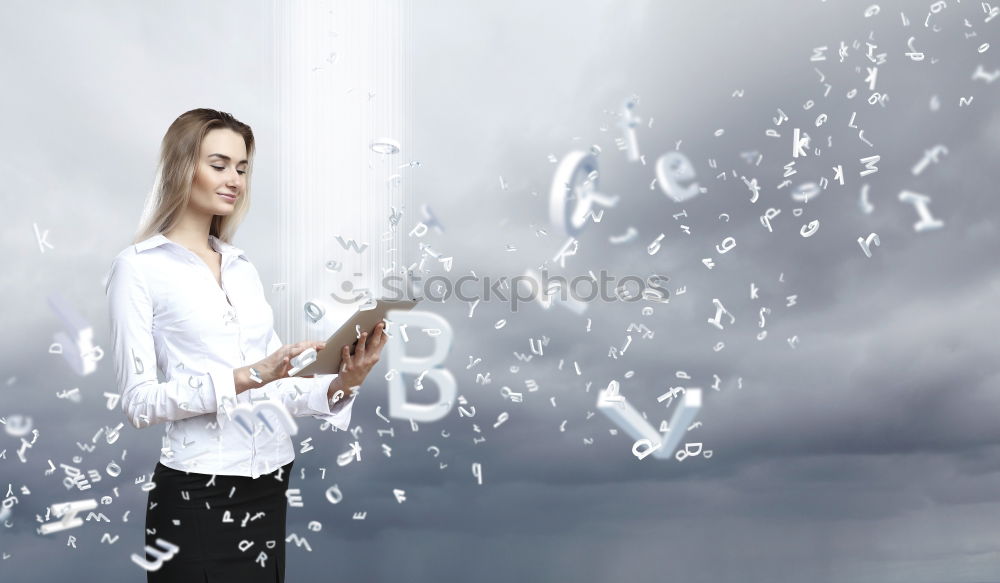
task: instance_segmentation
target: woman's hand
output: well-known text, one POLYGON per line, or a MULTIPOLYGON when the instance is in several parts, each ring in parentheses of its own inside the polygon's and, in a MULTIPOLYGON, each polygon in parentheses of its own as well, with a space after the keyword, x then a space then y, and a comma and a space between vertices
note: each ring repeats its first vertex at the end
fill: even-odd
POLYGON ((251 366, 257 370, 264 384, 288 376, 288 371, 292 368, 290 360, 309 348, 315 348, 317 352, 325 348, 325 343, 314 341, 305 341, 297 343, 284 345, 272 354, 251 366))
POLYGON ((345 400, 351 397, 353 393, 352 388, 360 386, 379 359, 382 350, 386 343, 387 337, 384 333, 385 322, 379 322, 372 330, 370 334, 366 332, 361 335, 357 342, 355 354, 351 355, 350 346, 346 345, 342 348, 342 360, 341 367, 338 377, 340 388, 345 391, 345 400))

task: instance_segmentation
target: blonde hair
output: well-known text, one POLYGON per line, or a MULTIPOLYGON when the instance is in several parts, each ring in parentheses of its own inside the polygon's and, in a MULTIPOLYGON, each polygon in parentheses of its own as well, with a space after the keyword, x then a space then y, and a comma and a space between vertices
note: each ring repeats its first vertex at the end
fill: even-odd
POLYGON ((217 215, 213 217, 209 233, 230 244, 239 225, 249 210, 254 150, 254 137, 250 126, 236 119, 230 113, 204 108, 199 108, 183 113, 172 123, 163 137, 153 190, 148 194, 133 245, 159 233, 169 232, 177 223, 189 204, 191 190, 203 139, 208 132, 214 129, 230 129, 243 136, 247 152, 246 185, 244 193, 237 199, 233 212, 228 215, 217 215))

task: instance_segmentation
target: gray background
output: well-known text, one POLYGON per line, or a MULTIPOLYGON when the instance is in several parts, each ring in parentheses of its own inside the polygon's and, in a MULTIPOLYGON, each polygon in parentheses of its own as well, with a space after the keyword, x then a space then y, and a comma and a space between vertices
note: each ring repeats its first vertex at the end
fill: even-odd
MULTIPOLYGON (((600 189, 622 200, 580 236, 580 250, 559 273, 665 274, 688 291, 643 317, 640 303, 594 302, 582 317, 561 309, 482 302, 471 319, 455 299, 428 308, 448 318, 455 332, 447 364, 477 417, 450 416, 413 432, 405 421, 393 420, 395 438, 378 438, 375 405, 386 406, 382 363, 356 406, 352 425, 361 425, 362 462, 336 467, 351 438, 302 423, 317 449, 297 456, 292 487, 302 488, 306 506, 289 510, 288 532, 307 536, 313 552, 288 545, 288 580, 424 581, 441 580, 981 582, 1000 580, 998 366, 990 328, 998 322, 996 166, 1000 84, 970 79, 977 65, 997 69, 1000 17, 988 23, 978 2, 952 2, 925 27, 929 3, 879 2, 881 13, 866 19, 866 2, 508 2, 483 5, 441 1, 414 6, 413 145, 415 199, 430 205, 446 229, 426 240, 456 261, 452 273, 514 277, 552 257, 564 241, 547 222, 547 198, 555 166, 547 158, 599 144, 600 189), (655 397, 679 384, 706 389, 700 427, 686 435, 714 452, 712 459, 636 460, 625 437, 594 407, 596 392, 612 379, 655 426, 672 413, 655 397), (680 141, 708 192, 682 205, 649 188, 655 159, 680 141), (800 206, 780 184, 796 126, 808 132, 823 154, 797 158, 794 185, 831 174, 842 163, 846 181, 800 206), (632 93, 640 96, 638 142, 647 164, 630 163, 615 146, 617 110, 632 93), (916 212, 896 199, 903 189, 928 195, 944 229, 915 233, 916 212), (865 41, 887 54, 875 89, 890 96, 884 107, 867 104, 865 41), (654 339, 634 338, 625 356, 608 359, 608 346, 622 346, 631 321, 652 327, 654 339), (543 334, 551 339, 543 354, 513 374, 514 355, 543 334), (909 169, 935 143, 950 152, 917 177, 909 169), (738 318, 722 332, 709 325, 715 297, 738 318), (763 187, 757 204, 732 172, 757 178, 763 187), (764 136, 778 107, 789 115, 777 139, 764 136), (867 260, 855 240, 879 232, 881 244, 867 260), (859 157, 881 155, 877 173, 861 178, 859 157), (782 208, 771 234, 757 220, 767 207, 782 208), (867 181, 874 213, 860 213, 857 193, 867 181), (525 403, 512 404, 499 396, 502 385, 525 392, 525 403), (904 55, 910 35, 928 59, 915 63, 904 55), (759 308, 769 307, 767 339, 757 342, 759 308), (728 235, 737 238, 737 248, 721 256, 712 249, 728 235), (345 501, 332 507, 322 494, 336 482, 345 501), (749 166, 738 154, 751 149, 765 154, 760 166, 749 166), (798 227, 816 218, 822 223, 814 237, 802 238, 798 227), (631 225, 640 233, 631 243, 609 243, 631 225), (812 47, 828 45, 826 61, 811 63, 812 47), (853 111, 872 148, 848 126, 853 111), (662 250, 650 257, 645 247, 663 232, 662 250), (690 235, 670 216, 685 208, 690 235), (477 486, 469 467, 481 462, 485 481, 477 486), (475 374, 490 371, 492 382, 477 385, 475 374), (721 391, 709 390, 713 373, 722 377, 721 391), (843 63, 836 54, 841 41, 850 47, 843 63), (321 533, 305 529, 311 519, 323 522, 321 533), (397 504, 392 489, 405 489, 407 501, 397 504), (536 380, 540 391, 528 394, 524 379, 536 380), (812 123, 820 112, 830 117, 821 129, 812 123), (832 86, 827 97, 815 66, 832 86), (501 410, 511 419, 492 428, 501 410), (470 354, 484 361, 467 371, 470 354)), ((257 266, 266 287, 278 279, 269 5, 229 2, 5 4, 0 8, 3 202, 4 322, 0 415, 29 414, 41 432, 24 465, 17 458, 18 439, 1 434, 0 485, 28 486, 0 538, 3 580, 143 580, 127 555, 141 550, 144 495, 132 481, 156 464, 161 430, 125 430, 117 443, 79 452, 99 428, 125 421, 119 411, 107 411, 101 392, 115 391, 110 360, 80 379, 48 347, 60 326, 44 297, 58 291, 94 326, 97 344, 110 345, 102 280, 115 254, 128 245, 152 179, 159 140, 174 117, 193 107, 221 108, 253 126, 258 140, 254 207, 235 240, 257 266), (51 503, 109 494, 117 485, 121 496, 100 509, 112 520, 45 537, 35 534, 35 515, 51 503), (71 463, 103 474, 89 492, 68 492, 45 462, 71 463), (31 225, 35 221, 56 249, 40 253, 31 225), (79 405, 54 396, 75 386, 83 396, 79 405), (125 469, 116 481, 102 471, 113 458, 125 469), (121 537, 112 545, 98 542, 104 531, 121 537)))

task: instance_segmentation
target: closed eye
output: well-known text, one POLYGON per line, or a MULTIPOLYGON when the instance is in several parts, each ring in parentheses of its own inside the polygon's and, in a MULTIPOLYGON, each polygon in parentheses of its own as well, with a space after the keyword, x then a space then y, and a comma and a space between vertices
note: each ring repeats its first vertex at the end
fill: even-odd
MULTIPOLYGON (((213 165, 212 167, 219 171, 221 171, 225 169, 224 167, 220 167, 216 166, 213 165)), ((243 171, 237 170, 238 174, 243 175, 247 172, 243 171)))

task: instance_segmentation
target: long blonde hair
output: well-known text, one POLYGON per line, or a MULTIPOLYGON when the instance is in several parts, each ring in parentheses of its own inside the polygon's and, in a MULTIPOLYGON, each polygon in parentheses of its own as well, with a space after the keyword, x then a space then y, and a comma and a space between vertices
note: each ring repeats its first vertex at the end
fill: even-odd
POLYGON ((153 189, 147 197, 133 245, 159 233, 169 232, 177 223, 188 205, 200 149, 204 136, 213 129, 228 128, 240 134, 244 139, 247 152, 246 185, 244 193, 237 199, 233 212, 228 215, 217 215, 213 217, 209 233, 230 244, 235 232, 249 210, 254 151, 254 136, 250 126, 236 119, 230 113, 204 108, 199 108, 183 113, 169 127, 161 142, 160 155, 153 189))

